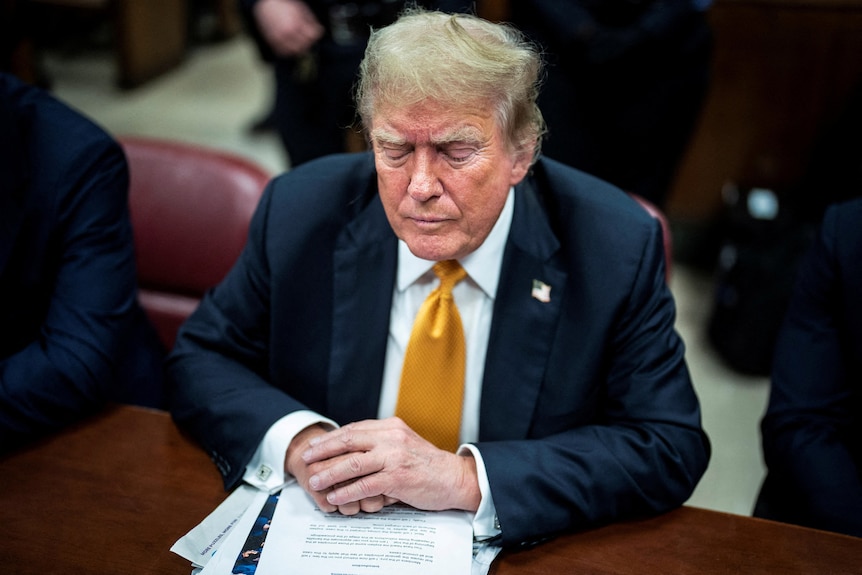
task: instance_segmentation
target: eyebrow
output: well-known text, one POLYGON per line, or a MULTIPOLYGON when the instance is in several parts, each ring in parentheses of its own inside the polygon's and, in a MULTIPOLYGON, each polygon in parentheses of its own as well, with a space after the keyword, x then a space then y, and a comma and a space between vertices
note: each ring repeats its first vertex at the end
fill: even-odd
MULTIPOLYGON (((443 146, 455 143, 471 143, 479 144, 483 143, 485 139, 481 131, 474 127, 470 126, 461 126, 438 137, 432 138, 431 143, 436 146, 443 146)), ((371 131, 371 135, 372 139, 382 144, 397 146, 404 146, 409 143, 406 139, 383 128, 376 128, 371 131)))
POLYGON ((405 139, 389 131, 380 128, 376 128, 371 131, 371 139, 382 144, 386 144, 396 146, 402 146, 407 144, 405 139))

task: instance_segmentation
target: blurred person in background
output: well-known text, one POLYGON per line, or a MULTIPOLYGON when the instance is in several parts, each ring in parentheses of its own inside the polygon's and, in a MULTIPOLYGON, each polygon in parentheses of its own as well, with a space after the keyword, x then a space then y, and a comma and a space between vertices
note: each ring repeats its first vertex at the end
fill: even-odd
POLYGON ((769 403, 761 424, 763 451, 768 472, 754 509, 755 516, 862 537, 862 199, 857 198, 827 207, 818 238, 799 267, 794 291, 775 347, 769 403))
POLYGON ((542 149, 547 156, 604 179, 663 208, 678 167, 697 122, 708 87, 712 40, 705 13, 708 0, 521 0, 509 2, 510 20, 544 48, 548 62, 547 73, 539 103, 550 131, 542 149))
POLYGON ((44 91, 0 72, 0 451, 7 451, 79 419, 113 401, 160 407, 164 404, 162 366, 163 350, 136 299, 136 274, 132 231, 127 207, 128 169, 122 149, 105 131, 44 91))

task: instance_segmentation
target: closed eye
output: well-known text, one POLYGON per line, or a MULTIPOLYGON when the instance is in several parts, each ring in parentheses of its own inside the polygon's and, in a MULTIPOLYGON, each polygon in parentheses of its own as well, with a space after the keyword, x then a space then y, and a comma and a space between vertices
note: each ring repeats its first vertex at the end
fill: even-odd
POLYGON ((413 149, 408 146, 401 146, 383 145, 381 148, 386 160, 392 162, 398 162, 404 160, 413 149))
POLYGON ((473 146, 458 145, 452 146, 446 146, 442 151, 442 154, 454 165, 465 163, 472 159, 477 152, 477 148, 473 146))

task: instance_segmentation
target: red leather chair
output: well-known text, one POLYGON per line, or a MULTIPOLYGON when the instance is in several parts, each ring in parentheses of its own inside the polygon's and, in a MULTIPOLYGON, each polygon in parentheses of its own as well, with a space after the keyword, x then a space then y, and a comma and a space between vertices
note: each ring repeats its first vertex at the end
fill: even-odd
POLYGON ((666 270, 665 280, 670 285, 673 261, 673 253, 672 236, 669 223, 663 212, 651 202, 636 194, 630 193, 629 195, 634 199, 652 216, 658 220, 661 226, 663 235, 665 256, 666 270))
POLYGON ((125 150, 130 170, 130 211, 135 243, 140 302, 167 348, 172 349, 178 328, 194 310, 205 292, 222 280, 239 255, 245 244, 250 220, 270 175, 266 170, 254 163, 231 153, 195 145, 151 138, 121 137, 119 141, 125 150))

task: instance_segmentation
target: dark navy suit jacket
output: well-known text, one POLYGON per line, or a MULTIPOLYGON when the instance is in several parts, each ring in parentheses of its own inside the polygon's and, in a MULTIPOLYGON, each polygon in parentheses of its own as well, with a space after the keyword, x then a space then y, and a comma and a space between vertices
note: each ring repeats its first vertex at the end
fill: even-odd
POLYGON ((136 301, 136 278, 132 234, 127 208, 128 172, 122 150, 104 131, 46 93, 8 75, 0 74, 0 452, 18 445, 25 440, 55 430, 112 400, 149 404, 163 400, 161 364, 163 354, 136 301))
POLYGON ((799 268, 794 294, 776 344, 769 405, 762 423, 763 447, 768 473, 756 505, 755 515, 854 535, 862 538, 862 198, 830 207, 825 214, 819 237, 799 268))
MULTIPOLYGON (((674 330, 675 306, 665 282, 660 226, 620 190, 555 162, 540 159, 530 176, 516 187, 514 215, 504 254, 485 367, 480 412, 480 448, 506 544, 524 543, 561 530, 582 527, 630 515, 664 511, 685 502, 707 465, 709 449, 683 355, 683 344, 674 330), (530 296, 534 278, 551 286, 550 302, 543 303, 530 296)), ((172 411, 177 422, 195 436, 211 454, 230 488, 239 478, 268 427, 284 414, 307 407, 342 423, 376 417, 397 263, 397 241, 378 198, 373 158, 367 153, 324 158, 296 168, 271 182, 252 221, 249 244, 229 276, 207 296, 182 330, 167 369, 173 388, 172 411)))

